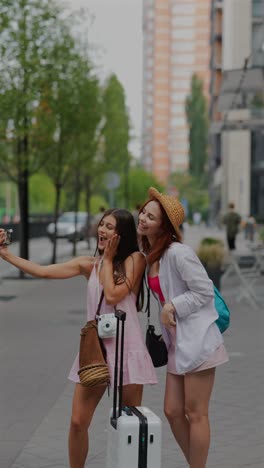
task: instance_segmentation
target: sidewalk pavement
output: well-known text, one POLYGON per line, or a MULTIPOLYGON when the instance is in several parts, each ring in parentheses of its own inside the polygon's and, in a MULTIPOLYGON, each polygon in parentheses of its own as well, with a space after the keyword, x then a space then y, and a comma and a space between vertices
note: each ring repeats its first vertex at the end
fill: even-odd
MULTIPOLYGON (((231 310, 231 326, 225 334, 225 342, 230 358, 229 363, 219 367, 216 373, 216 381, 212 397, 210 411, 212 440, 207 468, 264 468, 264 408, 262 395, 264 386, 264 353, 263 340, 264 318, 262 310, 252 310, 246 301, 237 303, 235 299, 237 284, 236 278, 232 277, 222 287, 222 292, 231 310)), ((60 468, 68 466, 67 455, 67 438, 73 388, 72 383, 66 383, 65 387, 58 393, 56 398, 26 442, 21 451, 10 465, 0 464, 4 468, 60 468)), ((163 414, 163 398, 165 378, 165 368, 157 369, 158 385, 145 387, 143 405, 151 407, 163 420, 162 468, 183 468, 187 466, 173 438, 167 422, 163 414)), ((90 432, 90 453, 86 466, 92 468, 105 467, 106 428, 112 400, 105 396, 98 408, 90 432)), ((193 227, 185 233, 185 242, 196 248, 200 238, 206 235, 219 234, 219 238, 224 238, 224 233, 193 227)), ((52 288, 45 282, 40 281, 34 288, 43 298, 43 289, 48 299, 50 291, 55 306, 61 302, 61 289, 52 288)), ((72 303, 79 304, 81 288, 74 282, 74 288, 70 289, 71 280, 67 280, 69 287, 65 288, 65 303, 68 295, 72 303)), ((12 286, 18 297, 22 308, 25 298, 24 282, 16 281, 12 286)), ((141 316, 143 333, 145 329, 146 318, 141 316)), ((239 237, 238 244, 243 250, 245 245, 239 237)), ((33 280, 27 287, 30 293, 33 287, 33 280)), ((4 285, 5 281, 0 287, 0 295, 4 285)), ((20 421, 22 432, 24 421, 20 421)), ((262 290, 262 280, 258 286, 262 290)), ((9 431, 11 444, 12 432, 9 431)), ((72 366, 70 359, 68 367, 72 366)))

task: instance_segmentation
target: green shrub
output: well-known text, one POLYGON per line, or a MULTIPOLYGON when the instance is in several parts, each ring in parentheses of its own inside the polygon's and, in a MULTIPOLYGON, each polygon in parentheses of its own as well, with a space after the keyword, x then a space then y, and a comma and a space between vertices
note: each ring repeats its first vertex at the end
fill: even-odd
POLYGON ((204 266, 211 268, 217 267, 221 267, 224 261, 225 255, 224 244, 221 240, 210 238, 204 238, 201 242, 197 252, 198 257, 204 266))
POLYGON ((264 241, 264 227, 262 227, 259 232, 259 238, 263 243, 264 241))
POLYGON ((224 247, 224 242, 221 240, 216 238, 210 237, 205 237, 207 238, 203 238, 201 242, 201 245, 219 245, 223 247, 224 247))

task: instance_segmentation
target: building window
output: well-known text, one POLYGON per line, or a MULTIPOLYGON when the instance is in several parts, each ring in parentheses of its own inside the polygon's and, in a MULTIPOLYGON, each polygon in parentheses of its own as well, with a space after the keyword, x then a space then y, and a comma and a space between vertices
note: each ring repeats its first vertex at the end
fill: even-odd
POLYGON ((169 38, 161 37, 162 38, 157 37, 155 42, 156 44, 156 46, 164 46, 168 47, 169 43, 169 38))
POLYGON ((174 165, 181 164, 187 164, 188 162, 188 154, 181 154, 176 153, 172 154, 170 158, 172 163, 176 164, 174 165))
POLYGON ((177 116, 179 117, 173 117, 170 122, 171 124, 171 126, 176 126, 176 127, 185 125, 186 121, 184 117, 177 116))
POLYGON ((168 64, 166 60, 166 63, 163 63, 155 64, 155 69, 158 71, 168 71, 168 64))
POLYGON ((165 101, 166 102, 158 101, 155 104, 155 108, 156 110, 160 109, 164 109, 168 108, 168 103, 165 101))
POLYGON ((195 31, 194 28, 189 28, 191 29, 179 29, 172 31, 172 37, 175 39, 194 39, 195 35, 195 31))
POLYGON ((169 80, 168 82, 168 77, 164 76, 160 76, 155 78, 155 81, 156 85, 158 83, 163 83, 168 84, 169 80))
POLYGON ((148 45, 146 46, 144 51, 145 55, 150 56, 153 54, 153 47, 152 45, 148 45))
MULTIPOLYGON (((252 61, 254 66, 259 66, 263 67, 264 65, 264 51, 262 50, 263 46, 264 34, 264 23, 260 24, 257 24, 253 25, 252 36, 252 40, 253 56, 252 61)), ((264 7, 263 5, 263 9, 264 11, 264 7)))
POLYGON ((149 9, 145 10, 145 17, 148 19, 154 19, 154 9, 148 8, 149 9))
POLYGON ((172 85, 174 89, 180 89, 189 90, 189 80, 179 79, 175 79, 172 81, 172 85))
POLYGON ((153 72, 150 70, 144 70, 144 79, 148 81, 148 80, 152 80, 153 76, 153 72))
POLYGON ((152 57, 148 57, 146 61, 147 68, 148 67, 152 67, 153 65, 153 58, 152 57))
POLYGON ((191 77, 193 73, 193 70, 187 70, 183 69, 183 70, 178 67, 172 67, 172 73, 173 77, 178 78, 182 78, 186 80, 189 80, 191 77))
POLYGON ((186 14, 184 15, 191 14, 195 14, 196 10, 196 6, 194 1, 194 3, 189 3, 187 4, 186 2, 178 3, 178 2, 172 7, 172 11, 174 14, 181 15, 186 14))
POLYGON ((170 149, 172 152, 176 152, 178 151, 187 153, 189 149, 189 146, 187 142, 183 142, 179 141, 179 142, 170 145, 170 149))
POLYGON ((262 0, 253 0, 252 3, 252 16, 255 18, 263 18, 264 16, 264 4, 262 0))
POLYGON ((162 97, 167 96, 169 95, 169 91, 167 90, 162 90, 156 89, 155 94, 156 97, 162 97))
POLYGON ((146 125, 145 125, 147 129, 152 127, 152 120, 153 119, 150 118, 146 119, 146 125))
POLYGON ((153 96, 151 95, 147 95, 146 97, 146 101, 148 104, 152 104, 153 102, 153 96))
POLYGON ((185 110, 184 109, 183 105, 179 104, 177 104, 173 103, 171 107, 172 112, 177 113, 181 113, 185 110))
POLYGON ((177 27, 179 26, 181 27, 186 26, 193 27, 194 25, 194 16, 185 16, 177 15, 172 18, 172 25, 173 27, 177 27))
MULTIPOLYGON (((158 163, 156 162, 155 166, 157 170, 163 170, 163 169, 167 170, 168 168, 167 164, 165 163, 166 164, 158 163)), ((159 158, 160 158, 160 156, 156 156, 159 158)), ((163 158, 166 159, 168 158, 163 158)))
POLYGON ((178 55, 173 55, 171 59, 171 63, 181 65, 181 64, 186 65, 190 65, 194 63, 194 55, 192 54, 180 54, 178 55))
POLYGON ((186 95, 183 93, 178 92, 174 91, 171 95, 172 101, 174 103, 185 103, 186 95))
POLYGON ((196 42, 192 41, 187 41, 189 42, 172 42, 172 51, 177 52, 186 52, 184 51, 190 52, 194 51, 194 50, 196 46, 196 42))
POLYGON ((156 29, 156 33, 159 34, 163 34, 167 35, 168 33, 168 28, 167 26, 163 27, 165 26, 158 26, 154 29, 156 29))

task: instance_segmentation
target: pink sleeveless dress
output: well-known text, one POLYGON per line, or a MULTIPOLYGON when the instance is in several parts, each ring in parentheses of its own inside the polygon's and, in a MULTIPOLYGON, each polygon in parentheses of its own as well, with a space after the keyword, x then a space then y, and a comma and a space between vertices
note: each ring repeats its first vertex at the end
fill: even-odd
MULTIPOLYGON (((124 357, 123 380, 123 385, 132 384, 157 384, 156 372, 149 354, 145 345, 141 330, 138 314, 136 307, 136 297, 134 293, 129 293, 123 300, 118 303, 118 308, 124 310, 126 314, 124 344, 124 357)), ((96 266, 94 266, 90 277, 88 281, 87 290, 87 321, 94 319, 100 297, 102 290, 102 286, 99 281, 96 271, 96 266)), ((115 357, 115 338, 106 338, 104 343, 107 353, 107 359, 111 380, 111 386, 113 386, 115 357)), ((68 379, 76 383, 80 383, 78 374, 79 366, 79 355, 78 353, 69 374, 68 379)), ((112 305, 107 305, 103 298, 100 314, 114 313, 114 309, 112 305)))

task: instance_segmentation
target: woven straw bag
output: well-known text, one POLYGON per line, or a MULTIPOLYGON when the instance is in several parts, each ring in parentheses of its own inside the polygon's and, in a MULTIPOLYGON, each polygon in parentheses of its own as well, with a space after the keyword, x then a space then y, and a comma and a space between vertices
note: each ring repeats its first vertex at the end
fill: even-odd
MULTIPOLYGON (((79 369, 78 373, 81 384, 88 387, 92 387, 104 384, 109 384, 110 380, 110 376, 106 360, 106 352, 102 340, 98 337, 97 320, 89 320, 81 330, 80 348, 79 353, 79 369)), ((103 293, 102 293, 98 307, 97 314, 99 314, 103 298, 103 293)))

